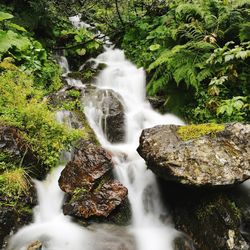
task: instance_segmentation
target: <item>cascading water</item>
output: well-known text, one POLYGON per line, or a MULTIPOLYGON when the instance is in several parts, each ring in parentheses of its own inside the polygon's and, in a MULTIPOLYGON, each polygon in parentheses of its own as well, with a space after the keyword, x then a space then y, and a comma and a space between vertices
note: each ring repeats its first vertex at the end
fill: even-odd
POLYGON ((125 142, 120 144, 112 144, 107 141, 105 134, 100 125, 104 114, 99 110, 91 102, 85 103, 85 112, 90 124, 96 133, 99 140, 104 147, 112 152, 114 161, 116 165, 116 174, 119 180, 128 188, 133 217, 132 224, 130 228, 131 232, 136 236, 138 250, 163 250, 172 249, 172 241, 177 233, 173 228, 162 221, 167 218, 166 210, 162 204, 155 176, 147 169, 145 163, 141 157, 137 154, 136 149, 138 146, 139 136, 142 130, 147 127, 151 127, 158 124, 184 124, 181 120, 172 115, 161 115, 153 110, 150 105, 146 100, 145 87, 145 73, 142 69, 138 69, 125 58, 123 51, 109 48, 94 60, 97 64, 102 63, 106 64, 106 67, 99 75, 96 83, 98 87, 106 89, 111 89, 120 95, 125 106, 125 110, 126 124, 125 128, 126 136, 125 142))
MULTIPOLYGON (((61 208, 64 196, 58 185, 58 180, 63 166, 59 167, 50 174, 44 182, 35 181, 39 204, 34 210, 34 223, 23 228, 10 239, 8 250, 25 250, 29 244, 37 240, 42 241, 42 250, 116 250, 120 249, 133 250, 172 250, 172 241, 178 234, 168 222, 168 214, 161 201, 155 177, 146 167, 144 160, 136 153, 140 132, 145 128, 160 124, 183 124, 181 120, 172 115, 161 115, 154 111, 146 100, 145 89, 145 72, 141 69, 137 69, 133 64, 126 60, 123 51, 115 49, 108 49, 94 60, 96 64, 104 63, 108 66, 100 72, 96 84, 101 89, 111 89, 121 96, 125 111, 125 142, 118 144, 111 144, 107 139, 101 122, 109 113, 103 113, 101 99, 99 105, 94 106, 90 97, 85 105, 85 113, 100 142, 104 147, 112 152, 116 168, 115 172, 118 178, 128 189, 133 217, 131 227, 119 227, 114 225, 94 224, 86 228, 76 224, 68 217, 63 215, 61 208), (133 236, 135 238, 136 244, 134 244, 133 236)), ((70 116, 68 111, 62 111, 57 114, 57 120, 70 126, 70 116)), ((61 58, 61 64, 65 70, 65 76, 69 71, 66 58, 61 58)), ((84 86, 70 78, 65 78, 70 86, 84 86)), ((68 161, 71 153, 66 153, 63 160, 68 161)))

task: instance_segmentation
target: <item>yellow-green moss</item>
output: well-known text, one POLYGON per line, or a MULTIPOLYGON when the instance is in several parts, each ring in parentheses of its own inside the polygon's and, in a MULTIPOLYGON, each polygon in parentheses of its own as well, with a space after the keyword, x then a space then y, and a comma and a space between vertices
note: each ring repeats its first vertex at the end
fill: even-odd
POLYGON ((27 192, 30 186, 29 180, 27 174, 23 168, 18 168, 8 171, 6 171, 2 174, 0 176, 0 193, 2 193, 9 197, 12 197, 17 198, 18 196, 23 194, 27 192))
POLYGON ((182 140, 185 141, 201 137, 202 136, 209 134, 215 134, 216 132, 223 131, 225 127, 223 124, 217 124, 212 123, 208 124, 203 124, 182 126, 177 130, 177 133, 182 140))

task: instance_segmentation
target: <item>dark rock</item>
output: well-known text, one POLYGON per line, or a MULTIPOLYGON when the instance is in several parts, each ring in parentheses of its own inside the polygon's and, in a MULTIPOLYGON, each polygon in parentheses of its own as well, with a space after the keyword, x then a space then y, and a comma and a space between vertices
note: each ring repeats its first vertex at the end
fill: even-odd
POLYGON ((178 236, 174 241, 174 245, 173 249, 176 250, 195 250, 194 246, 193 245, 191 240, 187 237, 184 235, 180 235, 182 236, 178 236))
POLYGON ((30 185, 28 190, 24 193, 18 197, 10 197, 5 194, 0 193, 0 248, 5 246, 7 239, 9 235, 12 231, 16 232, 19 228, 30 223, 32 220, 33 215, 32 213, 32 209, 37 203, 36 193, 33 185, 30 179, 30 185))
POLYGON ((91 102, 95 108, 102 111, 100 118, 102 125, 103 130, 107 138, 111 142, 116 143, 123 142, 125 138, 125 130, 124 128, 125 124, 125 120, 124 109, 121 96, 113 91, 108 89, 104 90, 105 89, 99 89, 96 87, 90 85, 85 91, 83 98, 83 103, 87 106, 91 102))
POLYGON ((239 215, 240 215, 241 227, 241 231, 242 235, 244 238, 248 243, 250 246, 250 195, 249 191, 250 189, 249 180, 242 185, 237 186, 239 187, 233 189, 228 195, 229 197, 238 209, 239 215))
POLYGON ((96 189, 91 192, 88 192, 84 190, 78 192, 78 194, 74 194, 72 198, 68 203, 64 205, 63 210, 64 214, 69 215, 73 215, 79 217, 88 218, 92 216, 102 216, 106 217, 124 200, 127 195, 127 190, 122 184, 117 181, 111 181, 104 183, 101 187, 96 189))
POLYGON ((131 223, 132 215, 130 204, 128 198, 125 198, 117 208, 113 210, 105 220, 103 220, 103 222, 110 223, 123 226, 128 225, 131 223))
POLYGON ((0 206, 0 247, 2 247, 3 246, 5 237, 9 235, 16 222, 17 218, 17 216, 13 208, 9 207, 0 206))
POLYGON ((195 249, 200 250, 209 250, 213 249, 220 250, 231 250, 229 249, 238 250, 246 250, 250 248, 241 231, 241 221, 240 212, 237 206, 229 199, 227 194, 228 190, 211 190, 203 188, 193 188, 173 183, 168 183, 162 180, 160 182, 163 193, 168 194, 164 196, 172 214, 173 220, 177 229, 183 231, 192 239, 195 249))
POLYGON ((111 156, 108 152, 101 147, 88 142, 86 142, 81 144, 81 148, 76 149, 72 161, 68 162, 59 179, 59 185, 62 190, 68 194, 68 198, 63 207, 63 210, 65 214, 84 219, 95 217, 106 217, 120 205, 127 197, 127 189, 122 184, 115 180, 113 180, 112 174, 113 164, 111 156))
POLYGON ((31 177, 34 177, 39 179, 43 179, 46 174, 45 166, 42 165, 40 160, 37 155, 32 149, 29 144, 22 136, 20 130, 12 126, 0 125, 0 151, 7 155, 8 155, 8 159, 4 161, 15 162, 19 165, 25 166, 26 171, 28 172, 31 177))
POLYGON ((59 185, 62 190, 67 193, 72 194, 78 188, 83 188, 87 191, 91 190, 97 181, 107 173, 112 170, 113 166, 111 155, 105 150, 101 147, 95 145, 91 143, 86 143, 85 147, 83 147, 75 152, 72 161, 69 162, 63 170, 59 179, 59 185))
MULTIPOLYGON (((178 182, 184 184, 198 186, 216 186, 231 185, 242 182, 250 178, 250 125, 238 123, 226 124, 221 131, 206 131, 207 134, 190 139, 184 141, 181 137, 179 132, 180 126, 170 125, 157 126, 152 128, 143 130, 140 139, 140 145, 138 149, 139 154, 145 159, 149 168, 160 177, 166 180, 178 182)), ((205 130, 207 125, 200 125, 205 130)), ((217 128, 221 128, 220 124, 217 128)))
POLYGON ((166 100, 165 97, 158 96, 154 97, 156 96, 148 96, 147 98, 151 105, 154 109, 158 109, 161 110, 166 100))

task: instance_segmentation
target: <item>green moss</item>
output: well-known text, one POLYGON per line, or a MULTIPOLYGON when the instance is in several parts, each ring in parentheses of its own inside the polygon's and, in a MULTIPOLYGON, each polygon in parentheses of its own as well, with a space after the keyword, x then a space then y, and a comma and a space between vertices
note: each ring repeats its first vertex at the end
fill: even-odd
POLYGON ((181 126, 177 131, 177 133, 182 140, 185 141, 197 138, 210 134, 215 135, 216 132, 223 131, 225 128, 226 127, 222 124, 217 124, 211 123, 209 124, 190 125, 185 126, 181 126))
POLYGON ((18 168, 8 171, 6 171, 2 174, 0 176, 0 192, 8 197, 12 198, 13 197, 18 197, 23 194, 27 193, 30 186, 30 184, 26 173, 24 169, 20 168, 18 168))

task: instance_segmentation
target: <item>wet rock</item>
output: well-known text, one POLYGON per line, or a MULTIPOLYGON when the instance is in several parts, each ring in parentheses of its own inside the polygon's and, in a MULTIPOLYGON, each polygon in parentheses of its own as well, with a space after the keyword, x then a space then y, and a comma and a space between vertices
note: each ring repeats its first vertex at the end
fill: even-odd
POLYGON ((0 246, 1 248, 4 244, 5 237, 9 235, 11 231, 15 224, 17 217, 15 212, 13 208, 12 208, 1 206, 0 211, 0 246))
POLYGON ((0 152, 6 155, 6 159, 3 161, 7 162, 17 163, 19 166, 21 161, 21 165, 25 166, 26 171, 28 171, 31 176, 40 179, 44 177, 46 173, 45 168, 41 163, 39 158, 38 158, 36 153, 32 150, 28 143, 22 136, 20 130, 12 126, 0 125, 0 152))
POLYGON ((77 106, 77 100, 80 100, 81 94, 83 90, 84 87, 70 86, 66 86, 64 87, 58 91, 51 94, 46 97, 48 101, 48 102, 51 106, 59 108, 60 107, 65 106, 67 107, 68 106, 72 111, 73 107, 76 111, 76 109, 80 109, 80 106, 77 106), (70 103, 71 105, 69 106, 68 104, 70 103))
POLYGON ((100 121, 102 125, 103 130, 107 138, 111 142, 116 143, 123 142, 125 138, 125 130, 124 128, 125 124, 125 120, 124 109, 121 96, 112 90, 106 89, 107 90, 102 89, 98 89, 97 87, 89 85, 85 90, 85 93, 83 94, 83 98, 82 100, 85 105, 87 105, 91 102, 96 109, 101 110, 101 114, 99 116, 100 121))
POLYGON ((147 97, 147 98, 151 105, 154 109, 157 109, 161 110, 166 100, 166 98, 162 96, 163 97, 159 96, 153 97, 154 96, 151 96, 147 97))
POLYGON ((184 235, 182 235, 178 237, 174 240, 173 246, 174 244, 173 249, 176 250, 194 250, 194 247, 191 240, 186 236, 184 235))
POLYGON ((17 231, 21 226, 29 224, 32 220, 32 209, 37 203, 36 193, 34 186, 30 183, 29 189, 18 197, 11 197, 4 193, 0 193, 0 247, 1 249, 5 247, 9 234, 13 231, 17 231))
MULTIPOLYGON (((231 199, 229 199, 228 192, 232 192, 229 190, 224 190, 201 188, 193 188, 161 180, 160 183, 164 197, 170 209, 175 226, 179 230, 187 234, 192 241, 195 249, 200 250, 209 250, 213 249, 220 250, 245 250, 250 249, 250 246, 245 239, 241 229, 241 215, 239 209, 231 199)), ((184 249, 181 246, 180 249, 184 249)))
MULTIPOLYGON (((181 126, 169 125, 157 126, 143 131, 140 138, 140 145, 138 149, 139 154, 145 159, 149 168, 160 177, 169 181, 174 181, 183 184, 197 186, 226 186, 240 183, 250 178, 250 125, 237 123, 223 125, 211 125, 211 132, 207 129, 210 125, 199 125, 188 135, 180 134, 180 130, 181 126), (206 132, 200 131, 201 127, 206 132), (195 133, 198 131, 201 135, 195 133)), ((188 131, 188 125, 183 129, 188 131)))
POLYGON ((113 180, 112 172, 113 166, 111 155, 104 149, 89 142, 81 143, 81 148, 75 149, 75 153, 72 160, 66 166, 64 170, 63 170, 59 179, 59 185, 62 190, 68 194, 68 198, 63 207, 64 214, 71 215, 75 217, 84 219, 94 217, 106 217, 120 205, 127 198, 127 189, 120 183, 116 180, 113 180))
POLYGON ((84 190, 79 190, 77 194, 74 195, 70 202, 64 205, 63 210, 64 214, 69 215, 73 215, 78 217, 88 218, 92 216, 102 216, 106 217, 124 200, 127 195, 127 190, 122 184, 117 181, 110 181, 105 183, 99 188, 94 189, 91 193, 84 190))
POLYGON ((67 193, 72 194, 78 188, 83 188, 87 191, 91 190, 98 180, 106 174, 112 170, 113 166, 111 155, 105 150, 102 147, 94 145, 94 144, 86 142, 86 144, 80 149, 76 151, 73 157, 72 161, 69 162, 63 170, 59 179, 59 185, 62 190, 67 193))

